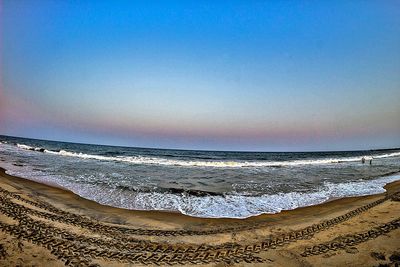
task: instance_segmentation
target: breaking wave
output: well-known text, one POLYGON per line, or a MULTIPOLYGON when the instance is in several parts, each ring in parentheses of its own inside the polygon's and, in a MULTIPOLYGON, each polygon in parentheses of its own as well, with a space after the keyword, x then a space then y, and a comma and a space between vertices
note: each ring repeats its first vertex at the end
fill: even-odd
POLYGON ((118 187, 111 187, 106 185, 92 184, 86 184, 70 182, 60 177, 41 175, 36 172, 19 171, 10 167, 7 172, 8 174, 24 177, 43 183, 55 184, 71 191, 84 198, 92 200, 104 205, 133 210, 152 210, 176 212, 195 217, 208 218, 237 218, 242 219, 263 214, 271 214, 278 213, 284 210, 292 210, 300 207, 304 207, 319 204, 329 200, 337 198, 368 195, 381 193, 385 192, 384 186, 389 183, 400 180, 400 174, 385 176, 372 180, 361 180, 352 182, 340 183, 324 182, 322 186, 316 191, 308 192, 294 192, 270 194, 265 194, 254 196, 245 195, 238 193, 232 193, 218 194, 200 191, 196 191, 176 189, 170 189, 153 191, 149 190, 133 190, 130 188, 118 187))
POLYGON ((0 148, 0 165, 6 169, 9 174, 52 185, 56 185, 72 191, 78 195, 105 205, 134 210, 155 210, 179 212, 190 216, 210 218, 245 218, 266 213, 274 213, 317 204, 336 198, 384 193, 384 185, 400 179, 399 150, 365 151, 355 152, 287 154, 254 154, 238 153, 237 158, 228 153, 167 151, 118 148, 73 144, 37 142, 26 146, 23 141, 7 140, 8 144, 4 141, 0 148), (363 156, 366 160, 372 157, 378 161, 375 165, 361 165, 363 156), (295 168, 268 168, 285 166, 299 166, 295 168), (353 164, 339 164, 343 162, 356 162, 353 164), (129 164, 114 164, 114 162, 125 162, 129 164), (207 169, 202 167, 215 167, 215 169, 207 169))
POLYGON ((395 176, 385 177, 376 180, 334 184, 334 183, 326 182, 319 192, 296 192, 273 194, 272 195, 266 194, 259 196, 247 196, 238 194, 212 195, 197 196, 183 192, 179 194, 154 192, 138 192, 120 191, 111 189, 104 195, 104 190, 98 191, 96 187, 86 188, 77 188, 72 190, 83 197, 90 198, 99 203, 103 204, 127 209, 140 210, 151 210, 176 211, 186 215, 197 217, 210 218, 240 218, 240 219, 267 213, 271 214, 280 212, 283 210, 291 210, 302 207, 319 204, 331 199, 336 198, 376 194, 385 192, 383 186, 389 183, 400 179, 400 175, 395 176))
POLYGON ((400 156, 400 152, 386 153, 380 154, 351 157, 310 159, 306 159, 282 161, 239 161, 197 160, 182 160, 158 157, 138 156, 114 156, 96 155, 74 152, 63 150, 54 151, 45 149, 40 147, 33 147, 21 144, 17 144, 18 147, 22 149, 46 153, 63 156, 106 161, 124 162, 134 164, 165 165, 187 167, 204 167, 227 168, 256 167, 281 167, 288 166, 311 165, 320 165, 362 161, 362 157, 367 160, 374 158, 384 158, 400 156))

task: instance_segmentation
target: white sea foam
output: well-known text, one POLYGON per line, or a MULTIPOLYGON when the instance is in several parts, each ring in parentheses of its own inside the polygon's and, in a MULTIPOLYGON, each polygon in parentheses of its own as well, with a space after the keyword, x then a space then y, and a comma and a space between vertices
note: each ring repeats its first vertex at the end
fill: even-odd
POLYGON ((17 144, 17 147, 27 150, 34 150, 34 147, 29 146, 27 145, 21 144, 17 144))
MULTIPOLYGON (((62 150, 58 152, 20 144, 16 147, 9 144, 0 146, 0 152, 5 151, 4 155, 18 151, 24 153, 16 153, 29 157, 21 164, 13 165, 13 161, 1 161, 0 165, 6 169, 9 174, 23 177, 43 183, 56 184, 64 188, 68 189, 85 198, 90 199, 102 204, 129 209, 140 210, 154 210, 177 211, 191 216, 213 218, 244 218, 265 213, 277 213, 283 210, 289 210, 300 207, 318 204, 333 198, 375 194, 384 192, 383 185, 400 179, 400 174, 378 178, 371 180, 365 180, 337 183, 325 181, 321 186, 312 188, 307 192, 292 192, 260 195, 254 196, 250 194, 241 193, 220 195, 208 195, 200 196, 186 193, 154 192, 145 192, 135 191, 116 186, 112 187, 106 184, 101 185, 95 182, 103 177, 96 174, 91 181, 86 180, 73 179, 66 174, 62 175, 56 172, 41 171, 30 166, 29 160, 35 151, 42 151, 53 155, 58 163, 56 156, 108 161, 121 161, 136 164, 156 164, 182 166, 231 167, 289 166, 319 164, 328 164, 342 162, 361 161, 362 156, 332 159, 302 160, 276 162, 266 161, 248 162, 236 161, 232 162, 224 161, 192 161, 176 160, 165 158, 139 157, 115 157, 77 153, 62 150), (29 150, 26 154, 23 150, 29 150)), ((384 158, 400 156, 400 152, 378 154, 375 152, 374 158, 384 158)), ((156 185, 152 188, 157 189, 156 185)), ((136 189, 140 190, 141 186, 136 189)), ((143 187, 147 185, 147 181, 143 187)))
MULTIPOLYGON (((371 156, 332 158, 310 159, 301 160, 281 161, 220 161, 214 160, 215 161, 198 160, 179 160, 155 157, 137 156, 106 156, 72 152, 63 150, 58 151, 44 150, 40 148, 31 147, 26 145, 17 144, 18 147, 27 150, 42 151, 46 153, 63 156, 80 158, 85 159, 91 159, 105 161, 113 161, 130 163, 135 164, 163 165, 170 166, 195 167, 235 168, 248 167, 279 167, 288 166, 311 165, 320 165, 333 164, 347 162, 354 162, 361 161, 363 157, 367 158, 371 156)), ((394 153, 389 153, 374 155, 373 158, 384 158, 400 156, 400 152, 392 152, 394 153)))
POLYGON ((26 177, 39 182, 55 184, 70 190, 83 197, 97 202, 101 204, 122 208, 136 210, 150 210, 173 211, 196 217, 211 218, 245 218, 266 213, 272 214, 281 212, 283 210, 290 210, 301 207, 319 204, 333 198, 367 195, 380 193, 384 192, 383 185, 400 179, 400 175, 390 176, 379 178, 375 180, 340 183, 336 184, 327 182, 316 192, 296 192, 273 194, 266 194, 259 196, 249 196, 237 194, 232 194, 213 196, 195 196, 184 193, 179 194, 155 192, 137 192, 104 186, 70 182, 60 177, 49 176, 42 174, 28 171, 23 168, 18 171, 9 171, 10 174, 26 177))
POLYGON ((223 196, 194 196, 183 193, 179 194, 152 192, 133 192, 125 190, 100 187, 94 185, 86 186, 72 186, 71 190, 83 197, 91 199, 102 204, 128 209, 141 210, 153 210, 178 211, 184 214, 196 217, 215 218, 245 218, 265 213, 278 213, 284 210, 290 210, 301 207, 319 204, 333 198, 368 195, 385 192, 383 185, 400 179, 400 175, 379 178, 374 180, 335 184, 326 182, 319 192, 295 192, 256 196, 233 195, 231 194, 223 196))
POLYGON ((27 145, 21 144, 17 144, 17 147, 21 148, 26 150, 37 151, 45 152, 46 150, 40 147, 32 147, 27 145))
POLYGON ((135 210, 153 210, 176 211, 190 216, 210 218, 245 218, 265 213, 278 213, 284 210, 291 210, 296 208, 318 204, 333 198, 367 195, 381 193, 385 191, 383 187, 386 184, 400 179, 400 174, 382 177, 371 180, 362 180, 344 183, 323 182, 323 185, 309 192, 294 192, 271 194, 266 194, 255 196, 240 194, 233 194, 198 196, 185 193, 176 194, 167 192, 145 192, 135 191, 104 185, 85 183, 77 183, 65 177, 38 171, 28 165, 16 166, 9 162, 0 162, 0 165, 6 169, 9 174, 23 177, 40 182, 56 185, 70 190, 83 197, 106 205, 135 210))

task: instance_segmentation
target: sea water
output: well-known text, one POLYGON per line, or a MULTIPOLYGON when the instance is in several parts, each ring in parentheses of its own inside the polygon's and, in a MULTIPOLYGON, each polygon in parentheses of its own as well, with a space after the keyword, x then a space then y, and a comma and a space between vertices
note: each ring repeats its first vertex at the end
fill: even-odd
POLYGON ((102 204, 129 209, 174 211, 197 217, 222 218, 244 218, 265 213, 273 213, 321 203, 333 198, 374 194, 384 192, 383 185, 400 179, 400 149, 357 151, 325 152, 233 152, 155 149, 94 145, 38 140, 4 136, 0 136, 0 166, 6 169, 7 173, 40 182, 54 184, 70 190, 79 195, 102 204), (363 157, 367 159, 363 165, 362 161, 363 157), (368 164, 372 157, 372 165, 368 164))

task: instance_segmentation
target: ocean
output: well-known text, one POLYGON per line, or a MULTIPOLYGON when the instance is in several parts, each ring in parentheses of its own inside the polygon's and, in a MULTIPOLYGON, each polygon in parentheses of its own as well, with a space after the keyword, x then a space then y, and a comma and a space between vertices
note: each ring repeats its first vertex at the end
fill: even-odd
POLYGON ((245 218, 265 213, 273 213, 321 203, 336 198, 374 194, 384 192, 383 185, 400 179, 400 149, 332 152, 236 152, 154 149, 82 144, 19 138, 0 135, 0 166, 6 169, 8 174, 63 187, 83 197, 106 205, 135 210, 157 210, 177 212, 196 217, 215 218, 245 218), (365 163, 361 163, 363 158, 367 159, 365 163))

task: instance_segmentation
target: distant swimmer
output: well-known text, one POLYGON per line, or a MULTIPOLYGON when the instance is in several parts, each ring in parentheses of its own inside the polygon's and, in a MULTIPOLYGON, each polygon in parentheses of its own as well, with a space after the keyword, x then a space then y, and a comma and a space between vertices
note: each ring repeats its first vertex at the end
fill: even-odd
POLYGON ((372 165, 372 160, 373 158, 369 156, 365 157, 363 157, 362 160, 363 165, 366 161, 369 161, 369 164, 372 165))

